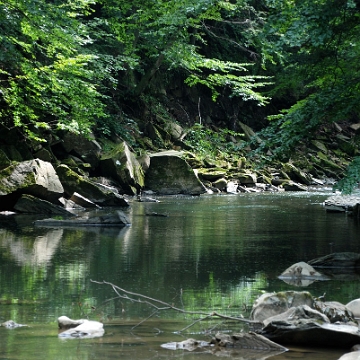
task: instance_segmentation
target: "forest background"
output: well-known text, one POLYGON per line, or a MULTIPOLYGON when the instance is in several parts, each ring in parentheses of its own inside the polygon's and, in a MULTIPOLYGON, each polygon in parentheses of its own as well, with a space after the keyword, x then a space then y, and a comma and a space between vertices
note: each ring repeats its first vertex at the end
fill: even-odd
MULTIPOLYGON (((217 157, 223 152, 243 153, 258 163, 287 161, 309 146, 313 140, 332 131, 334 125, 343 126, 360 122, 360 2, 355 0, 233 0, 229 1, 207 0, 67 0, 0 0, 0 123, 3 130, 15 129, 23 142, 35 145, 48 142, 60 131, 69 131, 88 136, 92 133, 101 138, 121 138, 128 142, 134 151, 155 150, 169 146, 161 135, 154 142, 143 136, 153 129, 161 129, 168 123, 178 123, 187 131, 179 146, 217 157), (236 141, 244 135, 239 124, 245 124, 257 132, 249 142, 236 141)), ((359 135, 353 138, 353 147, 347 180, 340 185, 346 190, 351 189, 360 180, 359 135)))

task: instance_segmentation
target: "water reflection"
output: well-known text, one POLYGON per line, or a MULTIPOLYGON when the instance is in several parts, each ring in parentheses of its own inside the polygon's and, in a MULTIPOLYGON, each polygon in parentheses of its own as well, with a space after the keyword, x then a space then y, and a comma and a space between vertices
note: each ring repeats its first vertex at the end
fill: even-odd
MULTIPOLYGON (((98 358, 113 358, 122 348, 129 358, 148 358, 159 350, 146 349, 146 353, 135 357, 134 347, 144 347, 144 336, 151 337, 156 345, 168 341, 177 341, 170 333, 184 327, 193 318, 170 312, 162 313, 146 325, 139 327, 133 336, 129 329, 151 314, 149 308, 121 300, 107 301, 116 296, 111 288, 90 283, 90 279, 109 281, 126 289, 160 299, 188 310, 220 311, 226 314, 247 316, 254 299, 264 291, 296 290, 303 289, 277 279, 283 270, 294 263, 325 255, 332 251, 347 251, 360 252, 360 231, 358 223, 341 214, 326 214, 321 204, 328 194, 269 194, 234 196, 217 196, 193 198, 179 197, 163 198, 161 203, 134 203, 128 212, 132 225, 127 228, 34 228, 34 217, 16 216, 0 220, 0 322, 10 319, 31 325, 48 324, 50 329, 56 329, 57 316, 65 315, 74 318, 87 317, 105 322, 105 337, 98 342, 89 344, 89 348, 95 347, 98 358), (153 212, 166 213, 169 217, 147 216, 153 212), (127 345, 121 341, 129 336, 127 345), (112 345, 117 351, 109 350, 112 345), (104 349, 104 344, 112 344, 104 349)), ((358 278, 344 277, 330 281, 309 283, 306 289, 318 296, 326 292, 329 299, 345 303, 358 297, 358 278)), ((193 336, 215 327, 214 323, 204 322, 190 329, 193 336)), ((18 341, 17 333, 3 333, 6 345, 18 341)), ((52 351, 59 351, 51 336, 47 340, 52 351)), ((44 338, 37 329, 38 339, 33 339, 35 349, 44 338)), ((227 330, 230 324, 223 324, 215 330, 227 330)), ((8 354, 10 350, 0 348, 0 352, 8 354)), ((80 350, 90 358, 90 351, 80 350)))

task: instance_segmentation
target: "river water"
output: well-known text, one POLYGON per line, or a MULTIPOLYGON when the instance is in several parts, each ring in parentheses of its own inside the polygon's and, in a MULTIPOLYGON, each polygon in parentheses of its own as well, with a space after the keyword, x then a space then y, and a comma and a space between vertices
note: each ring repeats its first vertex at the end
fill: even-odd
MULTIPOLYGON (((118 298, 111 286, 90 281, 107 281, 126 290, 155 298, 187 311, 219 312, 228 315, 247 317, 253 301, 264 292, 286 290, 307 290, 316 296, 326 293, 326 299, 346 303, 360 296, 359 277, 311 283, 306 287, 286 283, 277 278, 280 273, 295 262, 308 260, 334 252, 348 251, 360 252, 360 227, 358 222, 344 214, 328 214, 321 204, 331 194, 328 190, 303 193, 271 193, 191 197, 163 197, 160 203, 133 203, 127 213, 133 225, 125 229, 107 228, 40 228, 33 225, 34 217, 21 215, 0 217, 0 323, 10 319, 29 326, 11 330, 0 327, 0 359, 166 359, 171 358, 212 359, 216 356, 202 351, 196 353, 163 349, 160 345, 167 342, 183 340, 190 337, 205 340, 218 331, 248 331, 245 325, 215 320, 196 322, 200 315, 187 315, 170 310, 154 313, 154 308, 137 302, 118 298), (61 315, 103 321, 106 334, 101 338, 63 340, 58 338, 57 319, 61 315), (195 324, 182 333, 177 332, 191 323, 195 324), (139 323, 152 315, 147 321, 139 323)), ((338 359, 345 350, 310 349, 290 347, 291 351, 270 359, 338 359)), ((241 359, 257 359, 245 353, 226 354, 241 359)))

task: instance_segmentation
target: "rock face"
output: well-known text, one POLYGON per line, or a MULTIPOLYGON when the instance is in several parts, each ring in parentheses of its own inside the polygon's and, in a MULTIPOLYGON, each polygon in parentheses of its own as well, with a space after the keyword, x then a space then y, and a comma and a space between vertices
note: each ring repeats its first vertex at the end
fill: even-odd
POLYGON ((134 155, 130 150, 127 144, 124 142, 119 144, 111 151, 101 156, 100 167, 103 175, 110 177, 119 183, 126 194, 135 195, 144 187, 144 175, 142 167, 134 155))
POLYGON ((187 162, 181 157, 182 153, 174 151, 168 151, 150 155, 150 165, 145 177, 146 189, 152 190, 158 194, 167 195, 185 194, 188 195, 199 195, 206 192, 206 189, 187 162))
POLYGON ((12 209, 21 194, 27 194, 35 196, 41 199, 49 201, 56 204, 64 191, 63 187, 51 163, 36 159, 33 160, 25 161, 10 166, 0 171, 0 210, 8 210, 12 209))
POLYGON ((262 321, 268 318, 282 313, 286 311, 290 308, 302 305, 306 305, 312 307, 313 302, 313 298, 309 292, 284 291, 286 292, 270 293, 266 293, 259 297, 255 302, 252 309, 250 316, 251 320, 262 321))

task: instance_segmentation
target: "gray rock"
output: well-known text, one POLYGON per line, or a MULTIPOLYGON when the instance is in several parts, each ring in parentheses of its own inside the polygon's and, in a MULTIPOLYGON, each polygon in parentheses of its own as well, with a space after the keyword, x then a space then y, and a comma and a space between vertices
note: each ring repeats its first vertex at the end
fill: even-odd
POLYGON ((352 351, 354 352, 347 353, 341 356, 338 360, 360 360, 360 352, 358 351, 352 351))
POLYGON ((9 320, 1 324, 2 327, 5 327, 9 329, 12 329, 20 327, 25 327, 28 325, 19 324, 13 321, 13 320, 9 320))
POLYGON ((81 195, 76 192, 74 192, 70 198, 69 200, 73 202, 81 207, 86 208, 99 208, 101 207, 90 200, 81 195))
POLYGON ((355 317, 360 318, 360 299, 355 299, 346 304, 346 308, 350 310, 353 314, 355 317))
MULTIPOLYGON (((70 197, 75 193, 79 194, 87 199, 91 202, 101 206, 129 206, 128 202, 124 198, 124 197, 118 194, 114 188, 106 187, 102 186, 93 182, 89 178, 80 175, 71 169, 67 166, 62 164, 56 168, 56 170, 63 185, 67 196, 70 197)), ((90 207, 80 203, 79 205, 86 207, 90 207)))
POLYGON ((316 268, 356 268, 360 267, 360 253, 344 252, 341 253, 334 253, 318 258, 308 261, 308 265, 309 264, 316 268))
POLYGON ((310 319, 296 319, 292 321, 272 321, 262 329, 258 331, 258 333, 277 343, 285 345, 288 344, 306 346, 328 347, 346 348, 350 348, 354 345, 360 343, 360 333, 357 326, 351 325, 343 325, 324 323, 310 319))
POLYGON ((311 307, 313 303, 313 298, 309 292, 284 291, 286 292, 270 293, 266 293, 260 296, 254 303, 250 316, 251 320, 262 321, 268 318, 282 313, 288 310, 289 308, 304 305, 311 307))
POLYGON ((299 262, 294 264, 285 270, 278 278, 286 282, 295 286, 306 286, 310 284, 314 281, 323 280, 329 280, 328 277, 318 272, 310 265, 304 262, 299 262))
POLYGON ((293 181, 291 180, 285 180, 281 185, 284 189, 286 191, 306 191, 308 190, 307 186, 301 184, 293 181))
POLYGON ((119 144, 112 150, 107 153, 102 155, 100 165, 101 170, 104 175, 112 178, 120 184, 125 193, 132 195, 136 195, 144 186, 144 174, 143 169, 133 153, 130 150, 125 141, 119 144))
POLYGON ((1 209, 8 210, 13 207, 18 197, 22 194, 27 194, 35 196, 41 199, 49 201, 53 203, 58 203, 58 199, 63 195, 64 189, 51 163, 43 161, 39 159, 35 159, 14 164, 0 171, 0 197, 1 209))
POLYGON ((97 321, 86 320, 86 319, 73 320, 65 316, 63 316, 58 318, 58 325, 60 330, 67 329, 67 330, 60 332, 58 336, 61 338, 71 339, 72 338, 90 338, 101 337, 104 333, 103 324, 97 321))
POLYGON ((268 318, 263 321, 264 326, 268 326, 271 322, 290 321, 301 319, 310 319, 321 322, 326 323, 331 323, 327 316, 320 312, 314 309, 307 305, 301 305, 296 307, 292 307, 286 311, 282 313, 268 318))
POLYGON ((286 351, 288 350, 284 347, 271 341, 265 337, 260 335, 253 332, 247 333, 239 333, 231 335, 219 333, 216 334, 211 343, 219 347, 234 347, 238 348, 258 350, 267 351, 286 351))
POLYGON ((166 195, 186 194, 187 195, 199 195, 205 193, 206 189, 187 162, 181 157, 183 153, 174 151, 169 151, 152 154, 150 156, 150 166, 146 174, 145 183, 146 189, 151 190, 159 194, 166 195))
POLYGON ((98 165, 101 154, 101 146, 96 141, 93 135, 91 134, 89 140, 84 137, 70 132, 65 132, 61 144, 65 152, 74 155, 83 161, 83 162, 91 164, 91 166, 94 170, 98 165))
POLYGON ((45 200, 40 199, 33 196, 24 194, 19 199, 16 203, 14 207, 15 210, 22 213, 28 213, 39 214, 52 215, 73 216, 73 214, 67 210, 60 206, 51 203, 45 200))

